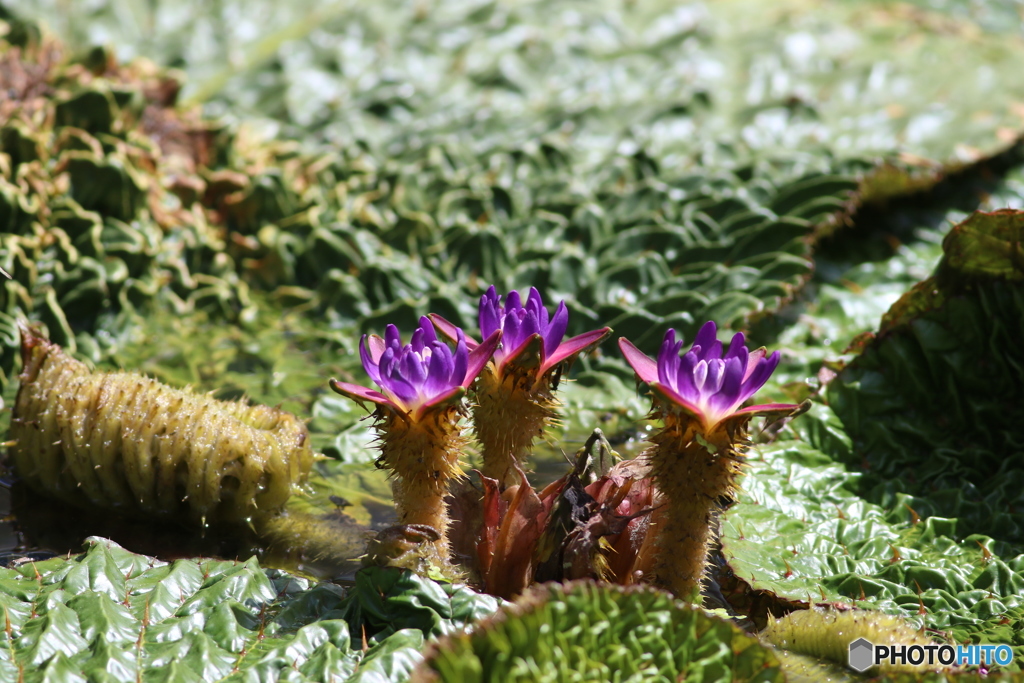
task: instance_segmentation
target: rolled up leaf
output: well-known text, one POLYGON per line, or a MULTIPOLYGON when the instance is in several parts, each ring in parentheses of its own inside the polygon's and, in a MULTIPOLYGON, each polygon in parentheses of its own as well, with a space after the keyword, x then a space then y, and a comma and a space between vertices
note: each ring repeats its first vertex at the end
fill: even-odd
POLYGON ((61 347, 22 327, 22 371, 11 423, 9 461, 18 476, 39 492, 77 504, 136 511, 167 517, 184 517, 204 523, 211 520, 239 521, 281 509, 295 488, 307 475, 314 460, 305 424, 287 412, 265 406, 215 400, 210 396, 173 388, 133 372, 102 373, 90 371, 87 366, 65 354, 61 347))

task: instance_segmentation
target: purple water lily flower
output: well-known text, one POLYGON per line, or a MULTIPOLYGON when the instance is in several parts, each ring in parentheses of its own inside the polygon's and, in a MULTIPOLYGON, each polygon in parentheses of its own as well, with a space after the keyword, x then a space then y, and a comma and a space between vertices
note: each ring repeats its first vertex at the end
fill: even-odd
POLYGON ((397 326, 387 325, 384 338, 374 335, 364 335, 360 342, 360 355, 363 366, 370 378, 381 388, 382 392, 332 379, 329 384, 333 390, 358 401, 367 400, 396 410, 417 419, 430 407, 442 404, 462 394, 478 375, 497 346, 501 336, 500 332, 489 336, 483 344, 476 344, 471 352, 461 329, 456 328, 457 343, 454 353, 446 343, 438 340, 433 326, 427 317, 421 317, 419 327, 414 331, 410 343, 402 346, 397 326))
POLYGON ((638 377, 664 398, 700 418, 709 433, 728 417, 792 411, 798 406, 785 404, 765 404, 738 409, 765 384, 779 363, 781 354, 777 351, 768 356, 764 348, 748 351, 743 333, 736 333, 723 356, 723 344, 717 340, 717 327, 712 320, 702 326, 689 351, 681 355, 682 341, 677 341, 674 329, 667 330, 656 362, 623 337, 619 341, 620 349, 638 377))
MULTIPOLYGON (((489 336, 498 331, 502 332, 502 345, 494 352, 493 357, 500 373, 505 367, 519 358, 531 347, 539 357, 538 376, 602 340, 612 331, 607 327, 579 335, 563 342, 562 339, 568 326, 568 310, 564 301, 559 302, 554 315, 550 316, 537 289, 531 288, 524 306, 519 292, 513 290, 507 294, 503 305, 493 284, 480 299, 479 310, 479 324, 482 335, 489 336)), ((456 327, 436 314, 431 314, 430 318, 442 333, 454 340, 456 327)), ((473 349, 476 343, 467 337, 468 348, 473 349)))

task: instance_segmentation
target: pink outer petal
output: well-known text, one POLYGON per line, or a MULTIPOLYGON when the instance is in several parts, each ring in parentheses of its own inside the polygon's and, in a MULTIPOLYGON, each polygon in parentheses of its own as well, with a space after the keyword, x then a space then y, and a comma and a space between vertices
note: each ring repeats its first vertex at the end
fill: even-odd
POLYGON ((763 358, 768 354, 764 346, 749 352, 747 364, 743 378, 743 382, 747 380, 753 372, 759 362, 763 358))
POLYGON ((393 401, 383 394, 371 389, 357 385, 338 381, 332 378, 329 382, 331 389, 338 393, 354 400, 358 402, 367 401, 391 407, 401 411, 405 413, 405 408, 393 401))
POLYGON ((705 421, 705 413, 697 406, 681 396, 669 386, 661 383, 657 381, 649 382, 651 389, 674 404, 690 413, 696 418, 705 421))
POLYGON ((637 347, 624 337, 620 337, 619 342, 619 346, 622 353, 629 364, 642 381, 647 383, 652 384, 658 380, 658 369, 657 362, 639 350, 637 347))
MULTIPOLYGON (((466 375, 462 383, 462 388, 468 388, 476 378, 490 359, 501 340, 502 330, 499 329, 494 331, 489 337, 480 344, 476 345, 470 353, 466 375)), ((467 338, 467 346, 470 344, 467 338)))
POLYGON ((802 406, 801 405, 791 404, 761 404, 734 411, 727 414, 719 418, 714 424, 709 427, 708 432, 718 429, 724 423, 729 421, 763 415, 767 415, 784 416, 792 413, 802 406))
POLYGON ((513 362, 526 351, 531 348, 535 349, 536 357, 539 357, 543 352, 543 337, 539 332, 535 334, 525 337, 518 347, 505 354, 504 357, 499 364, 499 368, 503 368, 513 362))
MULTIPOLYGON (((458 336, 458 332, 460 328, 446 320, 438 314, 431 313, 427 316, 431 321, 437 330, 445 337, 451 341, 457 342, 458 336)), ((471 351, 480 344, 468 336, 464 336, 467 345, 467 349, 471 351)))
POLYGON ((729 416, 746 414, 753 415, 785 413, 792 412, 801 406, 797 404, 762 404, 745 408, 732 412, 729 416))
POLYGON ((540 369, 540 375, 567 359, 603 341, 613 331, 608 326, 601 329, 585 333, 572 338, 561 343, 555 350, 550 357, 546 358, 540 369))
POLYGON ((411 412, 412 421, 419 421, 428 410, 434 407, 445 404, 454 399, 462 398, 466 390, 461 386, 457 386, 444 393, 439 395, 428 401, 412 407, 411 412))
POLYGON ((359 343, 359 353, 361 362, 364 369, 373 381, 380 385, 381 381, 379 363, 380 357, 383 353, 383 346, 380 353, 375 359, 372 351, 369 347, 367 335, 363 335, 359 343))
POLYGON ((379 364, 380 359, 386 347, 384 340, 377 335, 369 335, 367 338, 367 347, 369 351, 370 357, 373 362, 379 364))

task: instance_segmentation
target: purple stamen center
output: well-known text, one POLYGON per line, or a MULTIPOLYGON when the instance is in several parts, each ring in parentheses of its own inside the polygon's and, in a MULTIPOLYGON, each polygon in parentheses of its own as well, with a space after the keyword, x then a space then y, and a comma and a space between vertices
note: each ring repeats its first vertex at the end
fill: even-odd
POLYGON ((692 346, 685 354, 681 354, 683 341, 677 342, 675 330, 669 330, 666 334, 657 359, 658 380, 684 400, 700 410, 712 422, 716 422, 736 410, 763 386, 779 363, 781 357, 777 351, 766 358, 762 349, 752 353, 746 348, 744 334, 736 333, 723 357, 723 345, 716 339, 717 329, 714 322, 708 322, 699 331, 692 346))
POLYGON ((507 358, 514 355, 535 335, 541 335, 543 359, 551 357, 559 347, 568 325, 568 311, 564 301, 559 303, 554 315, 550 317, 536 288, 531 288, 524 307, 519 292, 513 291, 506 296, 503 306, 495 288, 491 286, 481 298, 479 309, 479 323, 482 335, 487 337, 500 328, 503 332, 501 347, 494 354, 494 359, 499 365, 507 358))
POLYGON ((445 344, 437 339, 433 326, 427 317, 423 317, 409 344, 402 346, 397 326, 389 324, 386 329, 383 341, 384 348, 378 357, 365 338, 360 346, 361 359, 365 370, 389 398, 408 409, 427 404, 439 397, 449 394, 465 380, 468 364, 468 352, 466 343, 460 332, 458 341, 454 352, 445 344))

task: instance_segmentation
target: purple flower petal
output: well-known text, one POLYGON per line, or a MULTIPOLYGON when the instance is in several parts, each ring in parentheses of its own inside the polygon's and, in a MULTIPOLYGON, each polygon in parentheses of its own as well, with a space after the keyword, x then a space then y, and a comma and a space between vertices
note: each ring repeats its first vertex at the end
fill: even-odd
POLYGON ((425 347, 426 340, 424 338, 424 333, 422 328, 417 328, 412 335, 409 346, 412 350, 418 353, 422 352, 425 347))
POLYGON ((663 350, 667 350, 667 353, 659 354, 658 361, 658 380, 662 383, 672 386, 677 386, 679 371, 681 364, 681 358, 673 347, 675 345, 663 344, 663 350))
MULTIPOLYGON (((542 327, 546 326, 546 330, 543 331, 544 341, 544 350, 545 358, 550 358, 558 348, 562 341, 568 326, 568 310, 564 301, 561 301, 556 309, 556 311, 549 324, 546 324, 546 321, 542 321, 542 327)), ((547 317, 546 310, 543 317, 547 317)))
POLYGON ((387 394, 398 402, 405 404, 416 397, 417 393, 415 388, 403 377, 399 366, 402 359, 400 352, 396 354, 394 347, 388 347, 382 356, 379 368, 381 377, 380 386, 387 394))
POLYGON ((464 337, 461 332, 458 339, 455 352, 452 358, 452 366, 450 372, 450 384, 455 385, 463 385, 469 363, 469 357, 468 346, 464 337))
POLYGON ((512 290, 506 295, 505 299, 504 314, 507 316, 510 312, 522 310, 523 308, 518 291, 512 290))
POLYGON ((727 358, 735 357, 740 352, 746 349, 745 344, 745 336, 742 332, 738 332, 733 337, 730 342, 729 348, 724 357, 727 358))
POLYGON ((698 416, 706 429, 714 428, 732 415, 748 415, 748 410, 737 409, 763 386, 780 362, 780 354, 776 352, 766 359, 764 349, 748 351, 743 333, 734 335, 723 357, 723 345, 717 339, 717 327, 712 320, 702 326, 689 350, 680 356, 682 341, 677 343, 674 330, 667 330, 656 362, 643 354, 625 339, 620 339, 620 347, 625 357, 641 379, 649 383, 659 395, 698 416))
POLYGON ((694 371, 697 364, 699 362, 698 355, 691 350, 681 356, 677 374, 677 383, 675 387, 678 393, 689 401, 696 403, 700 401, 700 392, 695 383, 695 376, 694 371))
POLYGON ((421 316, 419 322, 419 329, 423 331, 424 341, 425 344, 430 344, 439 340, 438 339, 434 327, 430 319, 426 316, 421 316))
POLYGON ((410 344, 410 350, 402 355, 401 361, 397 366, 402 378, 415 387, 421 386, 427 378, 427 370, 421 353, 415 351, 410 344))
POLYGON ((694 383, 697 390, 703 394, 708 372, 708 365, 706 360, 700 359, 695 365, 693 372, 694 383))
POLYGON ((679 366, 678 348, 675 340, 677 332, 673 329, 669 329, 665 335, 657 357, 658 375, 659 381, 665 384, 674 385, 673 380, 679 366))
POLYGON ((736 333, 732 339, 729 347, 724 357, 726 359, 734 358, 739 358, 745 374, 747 362, 749 356, 749 352, 745 344, 745 337, 743 333, 736 333))
POLYGON ((724 370, 724 362, 720 359, 711 359, 707 361, 707 377, 702 392, 703 396, 709 396, 719 392, 722 386, 724 370))
MULTIPOLYGON (((553 315, 549 315, 539 291, 534 286, 529 289, 524 306, 522 295, 516 289, 507 293, 503 307, 493 285, 481 299, 479 313, 482 334, 488 335, 495 329, 502 329, 501 347, 493 354, 499 372, 525 353, 531 358, 528 362, 531 371, 542 374, 606 337, 610 330, 600 330, 585 334, 563 343, 562 339, 568 327, 568 309, 564 301, 559 303, 553 315)), ((437 323, 437 316, 430 316, 437 323)), ((445 330, 439 323, 439 329, 445 330)))
POLYGON ((502 348, 498 355, 503 359, 522 346, 524 341, 521 329, 521 323, 519 317, 514 314, 506 314, 504 320, 502 342, 502 348))
POLYGON ((393 368, 397 360, 397 355, 394 348, 388 347, 381 356, 380 362, 378 366, 381 377, 386 377, 390 378, 393 373, 393 368))
POLYGON ((693 345, 695 347, 699 346, 703 352, 700 355, 701 359, 705 360, 709 357, 708 353, 717 341, 717 327, 714 321, 707 321, 698 332, 694 340, 693 345))
POLYGON ((389 376, 382 376, 381 388, 397 402, 407 407, 407 406, 415 404, 419 396, 417 388, 411 384, 403 377, 396 372, 389 376))
POLYGON ((528 311, 536 315, 541 329, 548 327, 548 314, 539 292, 536 288, 531 287, 528 297, 527 303, 525 307, 528 311))
POLYGON ((724 361, 724 369, 721 387, 719 391, 708 399, 709 406, 714 410, 721 413, 728 413, 741 403, 739 399, 745 366, 737 357, 733 356, 724 361))
MULTIPOLYGON (((499 305, 499 298, 494 286, 492 285, 485 294, 481 296, 478 313, 480 332, 485 338, 496 330, 501 328, 501 317, 502 312, 499 305)), ((430 315, 435 324, 437 321, 434 315, 430 315)))
POLYGON ((524 337, 530 337, 534 335, 541 334, 542 330, 538 316, 535 312, 525 310, 521 322, 520 334, 524 337))
POLYGON ((392 324, 387 324, 385 331, 384 341, 386 347, 390 348, 401 349, 401 341, 399 332, 396 326, 392 324))
POLYGON ((447 346, 441 342, 435 341, 429 347, 430 357, 428 363, 427 378, 423 384, 422 393, 424 397, 428 398, 436 396, 455 386, 459 386, 461 382, 452 382, 452 376, 455 364, 451 352, 447 346))

